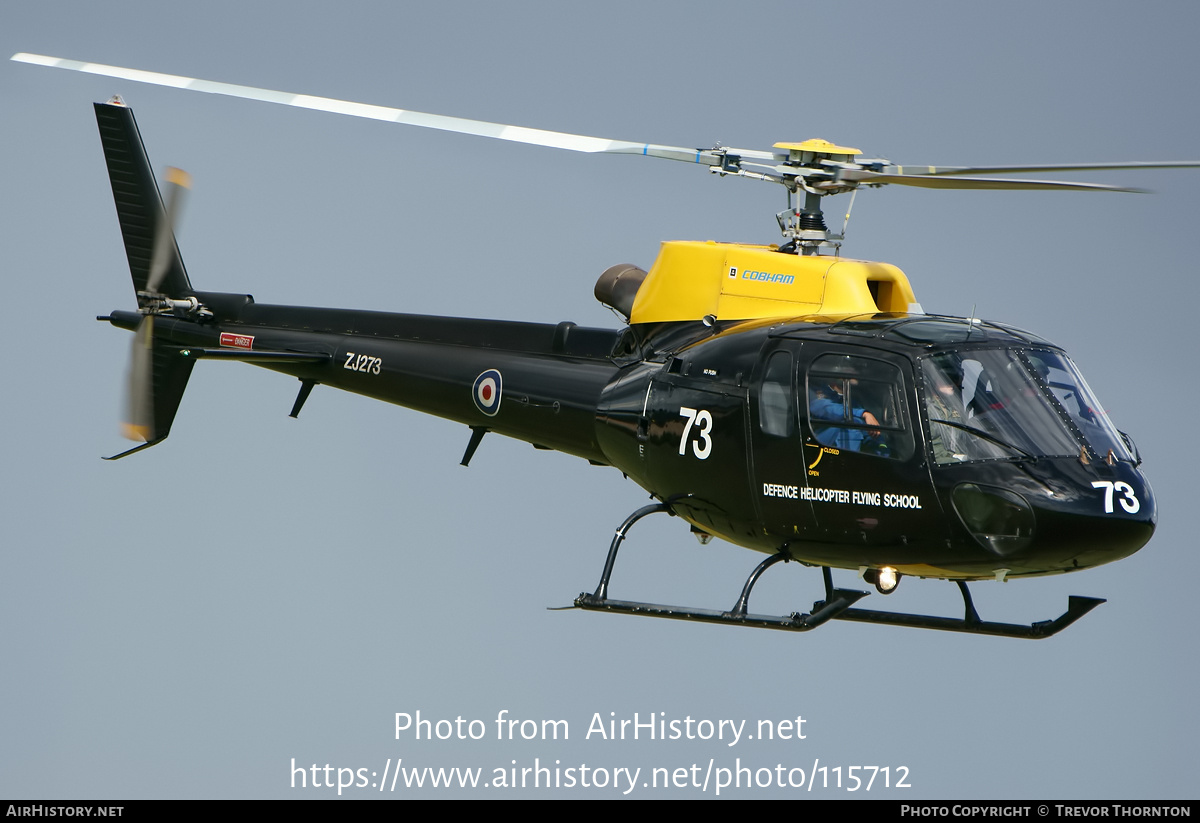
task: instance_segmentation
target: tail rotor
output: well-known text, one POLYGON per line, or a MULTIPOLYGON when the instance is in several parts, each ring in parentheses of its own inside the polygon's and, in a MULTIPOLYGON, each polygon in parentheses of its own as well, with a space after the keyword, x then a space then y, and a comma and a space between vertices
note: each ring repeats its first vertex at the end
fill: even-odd
POLYGON ((156 344, 154 334, 155 318, 160 315, 193 314, 204 310, 194 296, 176 297, 161 291, 178 256, 174 229, 181 213, 186 192, 190 187, 190 175, 178 168, 168 168, 165 176, 166 204, 158 221, 145 288, 136 292, 141 319, 137 327, 130 354, 125 415, 121 427, 123 436, 143 444, 109 459, 117 459, 155 444, 166 438, 192 367, 192 361, 181 357, 173 347, 156 344))

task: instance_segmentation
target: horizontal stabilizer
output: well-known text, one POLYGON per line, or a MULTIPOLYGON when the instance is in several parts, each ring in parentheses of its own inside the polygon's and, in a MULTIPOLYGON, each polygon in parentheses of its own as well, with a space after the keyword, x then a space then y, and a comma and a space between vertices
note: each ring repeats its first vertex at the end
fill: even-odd
POLYGON ((284 362, 310 364, 326 364, 332 360, 331 354, 323 353, 315 353, 261 350, 244 350, 225 348, 187 348, 177 350, 183 358, 194 359, 206 358, 230 360, 253 363, 279 363, 284 362))

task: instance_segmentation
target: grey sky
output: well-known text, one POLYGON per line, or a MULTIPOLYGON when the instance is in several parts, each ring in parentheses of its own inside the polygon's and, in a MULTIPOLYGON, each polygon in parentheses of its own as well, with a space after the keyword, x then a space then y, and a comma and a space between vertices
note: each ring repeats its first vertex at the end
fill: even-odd
MULTIPOLYGON (((181 165, 195 178, 178 239, 193 282, 205 290, 248 291, 261 301, 614 326, 591 292, 596 276, 614 262, 649 264, 666 238, 772 242, 782 193, 753 181, 721 180, 682 164, 580 155, 7 63, 25 51, 621 140, 763 148, 818 136, 902 163, 950 165, 1200 159, 1195 102, 1197 7, 1187 3, 746 3, 742 4, 378 3, 17 3, 0 5, 1 248, 8 337, 0 560, 0 795, 39 797, 328 797, 336 791, 291 789, 290 762, 381 771, 388 757, 410 766, 533 766, 629 768, 829 766, 907 767, 911 790, 871 791, 869 797, 1195 797, 1197 703, 1192 576, 1196 571, 1189 423, 1199 405, 1187 328, 1193 326, 1198 172, 1114 173, 1085 179, 1155 188, 1157 195, 866 190, 856 201, 845 253, 901 265, 927 311, 977 315, 1027 328, 1066 346, 1118 425, 1136 437, 1160 503, 1161 527, 1148 547, 1124 562, 1073 576, 974 587, 985 619, 1028 621, 1058 616, 1071 593, 1110 600, 1058 638, 1033 643, 846 623, 803 636, 546 609, 595 586, 612 531, 647 495, 614 471, 491 436, 464 470, 465 427, 318 387, 298 420, 287 419, 296 381, 239 364, 201 363, 167 443, 114 465, 97 459, 127 447, 117 435, 129 336, 91 318, 135 305, 90 103, 120 93, 134 109, 154 166, 181 165), (619 718, 805 720, 803 741, 607 741, 584 738, 594 714, 619 718), (423 717, 485 721, 485 741, 394 740, 394 713, 420 711, 423 717), (499 711, 515 719, 567 719, 569 741, 495 741, 499 711)), ((613 581, 613 596, 728 607, 759 556, 721 543, 699 548, 679 520, 649 520, 635 528, 613 581)), ((755 611, 805 610, 821 594, 819 573, 794 566, 773 570, 755 592, 755 611)), ((961 607, 952 585, 907 580, 886 607, 955 615, 961 607)), ((525 790, 530 796, 619 797, 609 789, 525 790)), ((632 796, 701 796, 697 790, 638 788, 632 796)), ((792 796, 797 790, 754 788, 731 797, 792 796)), ((519 794, 495 789, 433 796, 519 794)))

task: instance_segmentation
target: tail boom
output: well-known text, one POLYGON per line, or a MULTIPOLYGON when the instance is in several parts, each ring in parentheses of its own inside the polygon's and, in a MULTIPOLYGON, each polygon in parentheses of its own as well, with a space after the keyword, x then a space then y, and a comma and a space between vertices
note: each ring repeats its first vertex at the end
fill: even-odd
MULTIPOLYGON (((189 366, 199 356, 242 360, 316 384, 328 385, 526 441, 540 447, 559 450, 600 463, 607 462, 595 435, 597 405, 602 389, 615 376, 616 368, 608 357, 618 334, 610 330, 582 328, 569 323, 554 325, 258 304, 238 295, 243 303, 235 315, 200 321, 165 316, 156 318, 155 343, 189 366)), ((140 316, 132 312, 114 312, 105 319, 122 328, 135 328, 140 316)), ((234 303, 234 295, 211 295, 234 303)))

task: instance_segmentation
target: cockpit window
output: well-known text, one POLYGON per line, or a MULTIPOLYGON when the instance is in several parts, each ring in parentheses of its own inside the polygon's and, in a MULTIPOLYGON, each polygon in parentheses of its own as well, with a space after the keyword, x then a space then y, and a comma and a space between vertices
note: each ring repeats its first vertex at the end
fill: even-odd
POLYGON ((1098 456, 1105 457, 1111 448, 1115 459, 1130 461, 1134 459, 1117 430, 1072 362, 1062 354, 1046 351, 1030 351, 1024 355, 1040 378, 1054 395, 1062 408, 1098 456))
POLYGON ((921 359, 926 409, 934 459, 938 465, 990 459, 1013 459, 1078 455, 1085 441, 1102 457, 1112 448, 1119 459, 1130 459, 1115 431, 1067 357, 1052 352, 997 349, 944 353, 921 359))
POLYGON ((810 368, 808 376, 808 415, 814 438, 824 446, 897 459, 907 459, 913 452, 913 441, 903 403, 903 381, 899 369, 890 363, 857 356, 829 354, 817 358, 810 368))

